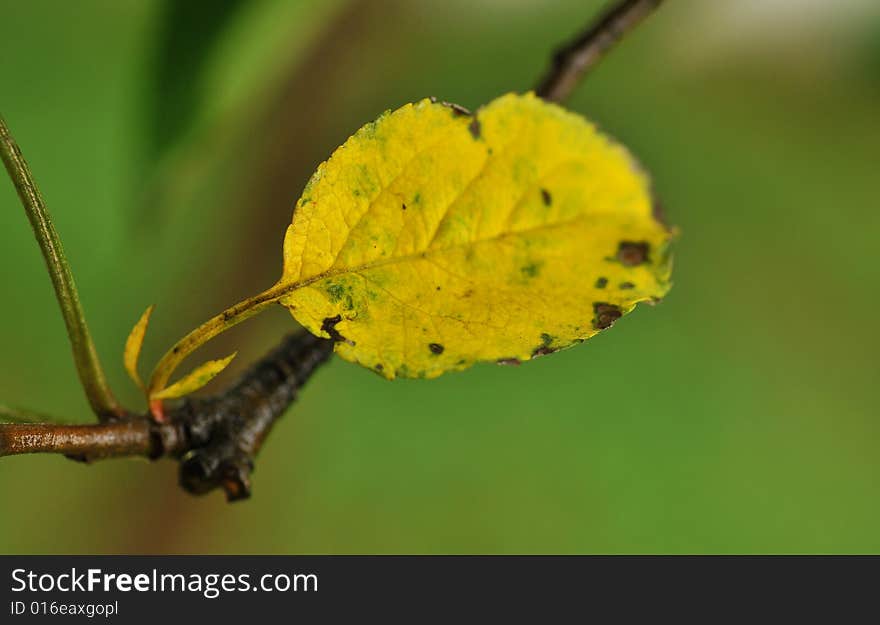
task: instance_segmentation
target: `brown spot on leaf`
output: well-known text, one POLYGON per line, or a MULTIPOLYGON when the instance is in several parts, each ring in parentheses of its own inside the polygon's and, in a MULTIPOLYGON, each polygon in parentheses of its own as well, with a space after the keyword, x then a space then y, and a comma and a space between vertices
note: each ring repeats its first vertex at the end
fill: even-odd
POLYGON ((594 314, 593 325, 595 329, 605 329, 611 326, 618 319, 622 316, 622 310, 617 306, 612 304, 601 302, 597 302, 593 304, 594 310, 594 314))
POLYGON ((555 353, 559 348, 553 348, 543 345, 536 348, 532 353, 531 357, 534 358, 555 353))
POLYGON ((444 346, 440 344, 436 343, 429 343, 429 349, 433 354, 438 355, 442 354, 444 350, 444 346))
POLYGON ((407 207, 405 203, 402 203, 402 210, 406 210, 407 208, 407 207))
POLYGON ((337 314, 337 316, 325 318, 322 323, 321 330, 327 334, 332 341, 339 342, 344 342, 354 347, 355 342, 348 339, 341 335, 336 328, 336 326, 342 319, 341 315, 337 314))
POLYGON ((621 241, 618 247, 617 258, 623 265, 630 266, 636 266, 644 263, 648 261, 650 246, 649 242, 643 242, 621 241))
POLYGON ((552 197, 550 193, 547 189, 543 188, 540 191, 543 202, 545 206, 550 206, 552 202, 552 197))
POLYGON ((533 350, 531 358, 535 358, 541 356, 551 354, 559 350, 559 348, 550 347, 555 337, 547 333, 542 333, 541 338, 542 344, 533 350))
POLYGON ((600 277, 596 280, 595 284, 595 288, 600 289, 604 289, 607 285, 609 280, 605 277, 600 277))
POLYGON ((516 358, 504 358, 496 361, 497 365, 512 366, 519 366, 522 362, 516 358))
POLYGON ((622 290, 629 290, 635 288, 635 284, 631 282, 622 282, 618 287, 622 290))
POLYGON ((478 118, 475 115, 473 119, 468 126, 468 129, 474 138, 475 139, 480 139, 481 135, 481 125, 478 118))

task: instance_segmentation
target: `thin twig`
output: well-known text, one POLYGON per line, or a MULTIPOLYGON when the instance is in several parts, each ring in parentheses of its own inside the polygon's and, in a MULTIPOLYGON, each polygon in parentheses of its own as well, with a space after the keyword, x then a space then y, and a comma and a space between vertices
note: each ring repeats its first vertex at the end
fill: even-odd
POLYGON ((81 425, 62 425, 54 423, 18 424, 0 423, 0 456, 40 453, 57 453, 85 461, 141 455, 152 459, 167 457, 180 459, 180 480, 183 487, 192 493, 201 494, 222 486, 230 500, 246 498, 250 491, 250 475, 255 457, 274 424, 296 397, 300 388, 332 354, 333 342, 305 333, 284 338, 279 346, 249 368, 235 385, 218 397, 187 399, 168 411, 166 423, 156 423, 149 415, 131 416, 110 423, 81 425))
POLYGON ((8 424, 0 425, 0 455, 13 455, 33 453, 57 453, 89 460, 118 457, 142 456, 151 457, 154 445, 150 432, 151 424, 146 418, 99 424, 73 425, 45 424, 8 424))
POLYGON ((4 120, 0 116, 0 154, 10 177, 18 193, 46 263, 67 329, 78 374, 92 409, 101 421, 106 421, 122 415, 123 411, 109 388, 87 325, 71 270, 64 253, 60 239, 54 227, 43 199, 20 149, 10 133, 4 120))
POLYGON ((597 21, 571 41, 558 50, 554 56, 551 67, 535 89, 535 94, 546 100, 556 102, 564 101, 584 75, 594 67, 615 44, 661 4, 662 0, 622 0, 610 7, 597 21))

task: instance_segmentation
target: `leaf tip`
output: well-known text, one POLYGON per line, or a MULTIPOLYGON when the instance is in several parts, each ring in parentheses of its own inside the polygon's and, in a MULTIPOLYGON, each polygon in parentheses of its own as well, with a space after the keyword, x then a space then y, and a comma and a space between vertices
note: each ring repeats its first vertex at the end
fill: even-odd
POLYGON ((151 315, 155 305, 150 305, 144 312, 134 326, 128 336, 124 347, 123 362, 127 373, 134 383, 142 390, 144 390, 144 384, 137 370, 139 358, 151 315))
POLYGON ((150 394, 150 401, 179 398, 189 394, 203 387, 227 367, 238 353, 234 352, 225 358, 209 361, 201 365, 173 384, 159 391, 150 394))

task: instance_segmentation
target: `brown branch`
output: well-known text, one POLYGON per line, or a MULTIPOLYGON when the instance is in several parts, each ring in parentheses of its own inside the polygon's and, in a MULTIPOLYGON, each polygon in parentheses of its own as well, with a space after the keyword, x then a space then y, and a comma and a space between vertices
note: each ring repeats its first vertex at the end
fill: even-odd
POLYGON ((591 70, 620 39, 635 27, 661 4, 662 0, 622 0, 613 5, 588 28, 571 41, 558 50, 554 55, 550 69, 535 89, 536 95, 548 101, 561 102, 567 98, 580 80, 591 70))
POLYGON ((299 389, 332 353, 333 342, 303 333, 285 338, 278 347, 248 369, 233 387, 217 397, 185 400, 169 411, 167 423, 156 423, 147 415, 131 417, 112 423, 82 425, 36 424, 0 424, 0 456, 36 453, 56 453, 87 462, 109 458, 140 456, 152 459, 167 457, 181 459, 181 485, 192 493, 203 494, 221 485, 231 501, 249 496, 253 460, 273 425, 294 400, 299 389))
POLYGON ((75 425, 62 425, 45 423, 31 424, 0 424, 0 455, 11 455, 35 453, 58 453, 82 459, 92 460, 115 457, 136 456, 151 457, 155 451, 151 435, 150 424, 146 419, 140 418, 130 420, 99 424, 75 425))
POLYGON ((308 332, 287 338, 275 349, 249 369, 229 391, 217 397, 204 400, 194 400, 184 405, 171 420, 184 421, 190 449, 181 459, 180 479, 182 487, 195 494, 205 493, 219 486, 223 487, 230 502, 250 495, 250 474, 253 469, 253 460, 274 424, 296 397, 299 389, 319 366, 328 360, 332 353, 333 341, 316 337, 308 332))

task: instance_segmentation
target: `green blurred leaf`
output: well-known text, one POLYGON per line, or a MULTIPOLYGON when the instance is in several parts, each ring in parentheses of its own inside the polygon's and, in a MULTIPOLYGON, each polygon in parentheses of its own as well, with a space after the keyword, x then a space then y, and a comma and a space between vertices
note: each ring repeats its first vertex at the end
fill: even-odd
POLYGON ((166 0, 160 20, 156 54, 151 79, 148 83, 148 95, 151 102, 148 111, 148 157, 153 159, 164 152, 175 140, 186 133, 206 95, 201 78, 209 59, 227 30, 246 4, 245 0, 216 0, 210 4, 175 0, 166 0))
POLYGON ((135 232, 152 232, 163 216, 192 205, 193 196, 205 197, 214 191, 223 197, 222 187, 229 178, 230 157, 239 153, 263 107, 274 99, 278 89, 296 69, 305 51, 321 33, 346 0, 257 0, 245 3, 240 0, 222 0, 206 15, 203 3, 185 3, 166 0, 158 28, 153 62, 146 77, 142 114, 145 137, 137 189, 132 192, 139 197, 140 208, 131 212, 137 221, 135 232))

